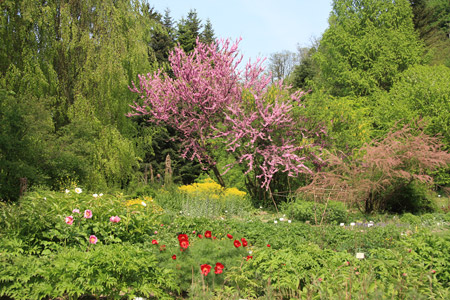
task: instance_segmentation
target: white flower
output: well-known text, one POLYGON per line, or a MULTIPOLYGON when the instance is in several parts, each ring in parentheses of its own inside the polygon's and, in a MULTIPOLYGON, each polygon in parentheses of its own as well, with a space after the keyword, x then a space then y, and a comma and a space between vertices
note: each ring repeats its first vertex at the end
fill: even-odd
POLYGON ((262 209, 262 206, 260 206, 260 209, 262 209))
POLYGON ((357 225, 353 222, 349 224, 351 225, 349 226, 353 226, 357 225))
POLYGON ((274 220, 274 223, 277 224, 278 223, 277 220, 274 220))
POLYGON ((442 195, 438 195, 439 199, 441 196, 442 195))
POLYGON ((227 209, 226 211, 225 209, 225 213, 228 213, 227 209))
POLYGON ((247 252, 250 254, 254 253, 250 250, 247 252))
POLYGON ((148 205, 143 201, 142 200, 141 205, 143 205, 145 207, 148 205))
POLYGON ((65 192, 66 194, 71 192, 70 191, 69 189, 65 189, 65 192))
POLYGON ((98 194, 94 193, 93 196, 95 198, 99 197, 98 196, 98 194))
POLYGON ((82 189, 77 187, 76 189, 75 187, 75 192, 78 194, 82 193, 82 189))
POLYGON ((345 226, 345 223, 340 223, 341 228, 342 227, 345 226))
POLYGON ((284 218, 281 218, 278 220, 283 221, 284 221, 284 218))
POLYGON ((47 198, 45 197, 43 197, 43 200, 47 200, 47 198))
POLYGON ((288 223, 291 223, 293 221, 289 220, 288 219, 288 223))
POLYGON ((99 196, 102 197, 103 195, 103 193, 100 193, 99 196))
POLYGON ((364 253, 356 253, 356 258, 360 259, 364 259, 364 253))

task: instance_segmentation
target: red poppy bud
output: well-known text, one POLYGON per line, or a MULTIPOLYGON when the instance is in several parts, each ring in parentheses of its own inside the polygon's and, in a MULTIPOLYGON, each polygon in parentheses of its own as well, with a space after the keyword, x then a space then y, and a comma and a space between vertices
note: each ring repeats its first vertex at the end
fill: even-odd
POLYGON ((175 260, 176 260, 177 256, 176 258, 176 255, 172 255, 172 259, 175 260))
POLYGON ((227 236, 229 239, 233 239, 233 236, 231 234, 227 234, 227 236))

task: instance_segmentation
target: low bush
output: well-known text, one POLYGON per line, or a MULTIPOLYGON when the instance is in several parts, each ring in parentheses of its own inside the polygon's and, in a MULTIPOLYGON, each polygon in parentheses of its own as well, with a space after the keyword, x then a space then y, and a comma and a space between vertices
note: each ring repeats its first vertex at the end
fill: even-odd
POLYGON ((344 203, 335 201, 330 201, 326 204, 310 201, 306 201, 298 199, 296 201, 289 203, 284 204, 282 207, 282 212, 290 218, 301 221, 308 221, 312 224, 316 225, 324 223, 325 224, 338 224, 342 222, 346 222, 348 217, 347 209, 344 203))
POLYGON ((30 255, 12 255, 8 252, 0 257, 2 268, 0 272, 0 295, 8 296, 17 299, 34 299, 38 300, 48 297, 68 297, 72 299, 87 295, 100 296, 117 299, 125 297, 131 299, 137 296, 156 297, 160 299, 172 299, 168 292, 180 290, 176 284, 174 272, 167 268, 160 267, 156 256, 151 250, 127 243, 111 245, 92 245, 88 249, 82 248, 64 248, 60 252, 38 257, 30 255))

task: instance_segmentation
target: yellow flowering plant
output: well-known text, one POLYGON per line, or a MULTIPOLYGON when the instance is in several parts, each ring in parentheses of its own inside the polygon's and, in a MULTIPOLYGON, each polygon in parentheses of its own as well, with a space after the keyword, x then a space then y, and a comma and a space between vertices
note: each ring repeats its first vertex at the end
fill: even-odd
POLYGON ((228 188, 223 187, 210 178, 207 178, 199 182, 188 185, 179 186, 178 190, 184 197, 181 213, 192 216, 209 216, 225 214, 241 214, 244 208, 251 205, 246 192, 240 190, 234 187, 228 188))

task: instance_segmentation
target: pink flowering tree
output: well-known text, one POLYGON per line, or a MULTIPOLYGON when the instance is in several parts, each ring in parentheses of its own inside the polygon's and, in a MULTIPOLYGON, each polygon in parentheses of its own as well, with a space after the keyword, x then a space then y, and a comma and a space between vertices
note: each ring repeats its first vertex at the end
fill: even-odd
POLYGON ((170 126, 182 134, 183 158, 196 159, 206 168, 210 168, 216 176, 220 184, 224 185, 214 154, 218 146, 223 147, 234 156, 235 161, 228 169, 238 164, 246 164, 246 174, 252 172, 260 187, 268 191, 275 174, 283 171, 289 176, 297 176, 302 172, 311 172, 305 164, 306 156, 302 155, 305 146, 301 142, 301 138, 310 132, 298 125, 301 119, 294 119, 291 113, 293 108, 300 105, 301 92, 290 94, 287 88, 280 83, 270 85, 270 76, 264 76, 263 61, 259 60, 252 64, 248 63, 243 70, 237 69, 242 59, 237 50, 239 41, 232 43, 228 40, 207 45, 197 41, 197 46, 192 53, 186 54, 181 48, 175 48, 169 58, 174 78, 161 71, 139 77, 140 81, 138 87, 133 83, 131 91, 139 94, 141 100, 132 104, 133 111, 129 116, 147 116, 149 122, 170 126))

